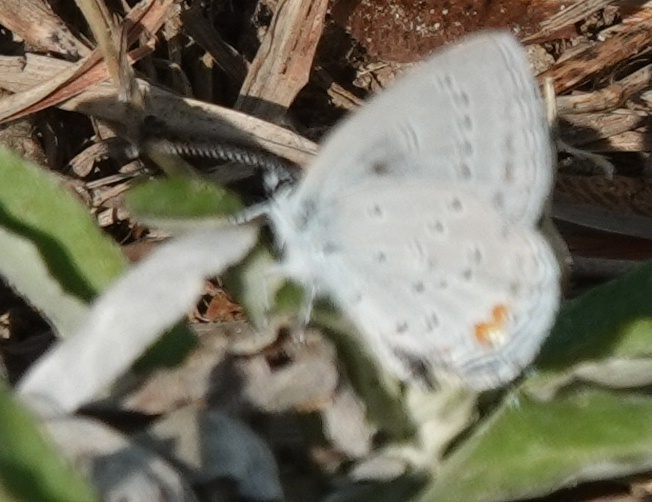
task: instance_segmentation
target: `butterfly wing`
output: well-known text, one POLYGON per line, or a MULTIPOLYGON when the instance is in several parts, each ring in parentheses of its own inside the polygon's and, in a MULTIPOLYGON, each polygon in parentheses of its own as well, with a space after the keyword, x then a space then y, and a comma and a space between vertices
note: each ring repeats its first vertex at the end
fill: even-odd
MULTIPOLYGON (((300 235, 313 248, 302 255, 313 259, 307 268, 314 275, 311 279, 354 321, 383 364, 403 379, 409 379, 416 365, 454 373, 470 386, 480 390, 497 386, 514 378, 533 360, 556 315, 559 298, 559 270, 557 262, 545 239, 535 230, 510 223, 487 202, 477 197, 475 193, 450 183, 426 183, 412 180, 402 183, 373 181, 366 183, 313 217, 300 235)), ((292 241, 287 246, 299 249, 292 241)))
POLYGON ((302 197, 322 200, 324 205, 347 189, 369 179, 422 177, 429 181, 449 181, 474 190, 515 222, 536 222, 553 180, 552 154, 547 123, 536 83, 523 49, 509 33, 486 32, 439 51, 416 70, 376 97, 337 128, 323 146, 319 155, 299 187, 302 197))
POLYGON ((407 380, 417 367, 449 370, 475 389, 493 388, 515 377, 535 356, 554 319, 559 301, 559 267, 548 245, 535 228, 553 180, 553 162, 548 127, 535 83, 521 45, 507 33, 487 32, 440 51, 415 72, 373 100, 335 130, 295 192, 285 195, 270 208, 270 217, 284 252, 284 265, 288 274, 331 298, 354 321, 384 365, 407 380))

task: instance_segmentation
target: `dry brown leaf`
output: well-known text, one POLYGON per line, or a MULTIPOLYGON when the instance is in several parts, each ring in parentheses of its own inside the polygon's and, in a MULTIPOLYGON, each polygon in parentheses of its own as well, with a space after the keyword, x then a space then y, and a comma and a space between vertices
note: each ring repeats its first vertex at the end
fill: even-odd
POLYGON ((561 94, 582 83, 599 72, 635 55, 645 48, 649 46, 652 41, 652 9, 647 9, 638 13, 640 19, 639 23, 627 25, 623 24, 621 29, 609 39, 601 43, 588 47, 578 54, 554 66, 545 72, 539 75, 540 80, 551 79, 556 93, 561 94))
MULTIPOLYGON (((306 165, 318 149, 314 143, 286 129, 234 110, 178 96, 140 80, 138 82, 147 98, 147 112, 163 123, 169 131, 181 137, 258 144, 273 153, 300 165, 306 165)), ((31 54, 24 59, 13 57, 0 57, 0 86, 15 92, 20 92, 30 88, 36 82, 43 82, 54 77, 72 64, 60 60, 31 54)), ((117 124, 128 123, 130 111, 123 103, 119 103, 116 88, 104 81, 81 92, 59 106, 63 109, 82 113, 117 124)))
POLYGON ((0 5, 0 24, 24 40, 34 49, 40 51, 60 54, 69 59, 76 59, 80 56, 86 56, 90 51, 84 44, 73 35, 63 21, 52 10, 49 4, 42 0, 1 0, 0 5))
POLYGON ((322 33, 328 0, 282 0, 279 4, 273 21, 251 66, 242 87, 236 107, 242 111, 259 117, 274 120, 280 118, 292 103, 298 93, 308 81, 317 45, 322 33))

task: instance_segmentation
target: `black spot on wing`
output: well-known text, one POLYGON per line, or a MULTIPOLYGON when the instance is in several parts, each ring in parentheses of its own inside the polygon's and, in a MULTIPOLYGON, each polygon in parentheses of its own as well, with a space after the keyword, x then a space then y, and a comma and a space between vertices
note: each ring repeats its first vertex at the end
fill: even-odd
POLYGON ((474 246, 471 250, 471 261, 476 265, 478 265, 482 263, 484 258, 483 252, 479 246, 474 246))
POLYGON ((514 181, 514 164, 510 159, 516 158, 514 147, 514 139, 512 135, 508 134, 504 140, 504 157, 505 159, 503 178, 507 183, 514 181))
POLYGON ((509 284, 509 289, 510 293, 512 296, 517 297, 521 295, 522 293, 522 287, 521 283, 514 281, 509 284))
POLYGON ((472 168, 473 163, 472 160, 475 154, 475 147, 473 141, 474 125, 473 116, 470 104, 470 97, 463 87, 456 82, 452 77, 448 76, 441 79, 441 85, 443 89, 448 95, 454 112, 451 123, 456 129, 451 133, 456 140, 456 146, 455 167, 459 177, 463 180, 471 179, 473 175, 472 168))
POLYGON ((492 202, 493 202, 494 207, 498 209, 500 211, 504 210, 505 206, 505 197, 503 192, 501 191, 496 191, 494 194, 492 202))
POLYGON ((322 252, 326 255, 331 255, 336 253, 340 251, 340 247, 335 244, 331 242, 325 242, 323 246, 322 247, 322 252))
POLYGON ((455 197, 450 200, 450 207, 452 211, 458 213, 462 212, 463 208, 463 204, 461 200, 459 198, 455 197))
POLYGON ((508 184, 514 181, 515 176, 514 175, 514 171, 515 171, 513 162, 510 160, 506 160, 504 164, 504 179, 508 184))
POLYGON ((372 164, 370 171, 372 175, 379 177, 384 177, 391 173, 390 166, 386 163, 377 161, 372 164))
POLYGON ((402 321, 398 323, 397 324, 395 330, 397 334, 401 335, 407 333, 409 329, 409 325, 407 321, 402 321))
POLYGON ((426 330, 430 332, 434 331, 438 326, 439 328, 440 322, 439 317, 436 312, 432 311, 427 314, 425 318, 425 322, 426 330))
POLYGON ((444 223, 440 220, 432 220, 427 223, 427 229, 430 234, 439 235, 443 234, 445 231, 445 227, 444 223))
POLYGON ((371 217, 375 219, 381 219, 385 216, 385 212, 379 203, 373 203, 367 210, 367 214, 371 217))

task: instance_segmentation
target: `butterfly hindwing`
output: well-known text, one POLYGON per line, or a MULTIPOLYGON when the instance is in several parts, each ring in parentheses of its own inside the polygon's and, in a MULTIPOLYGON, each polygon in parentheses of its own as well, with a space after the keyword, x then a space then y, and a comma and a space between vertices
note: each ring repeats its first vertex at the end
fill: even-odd
POLYGON ((400 183, 368 182, 330 207, 322 219, 317 218, 306 229, 305 237, 313 243, 317 259, 313 266, 316 282, 370 339, 370 344, 397 373, 406 378, 412 361, 420 361, 431 368, 444 367, 480 388, 493 386, 511 379, 530 363, 555 316, 558 293, 558 266, 545 240, 536 230, 511 224, 489 204, 471 192, 451 184, 412 182, 400 183))

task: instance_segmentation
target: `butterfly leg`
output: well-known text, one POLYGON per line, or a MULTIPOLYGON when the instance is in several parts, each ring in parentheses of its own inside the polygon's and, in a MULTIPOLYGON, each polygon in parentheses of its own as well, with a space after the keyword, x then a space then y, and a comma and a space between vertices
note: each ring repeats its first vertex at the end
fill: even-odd
POLYGON ((269 211, 269 203, 263 202, 248 207, 229 217, 229 222, 234 225, 239 225, 249 223, 259 218, 266 217, 269 211))
MULTIPOLYGON (((305 339, 305 333, 313 312, 313 307, 317 292, 316 287, 310 287, 303 296, 297 309, 293 311, 293 316, 289 321, 297 342, 303 343, 305 339)), ((262 283, 264 301, 263 312, 263 326, 268 326, 271 319, 273 324, 273 316, 278 315, 279 311, 275 307, 276 298, 275 296, 280 290, 275 280, 279 277, 284 277, 279 267, 272 267, 264 273, 262 283), (275 290, 270 292, 270 287, 275 290)))
POLYGON ((309 324, 313 309, 314 302, 316 298, 317 290, 315 286, 312 283, 308 288, 307 295, 304 299, 301 306, 299 318, 302 326, 304 329, 309 324))

